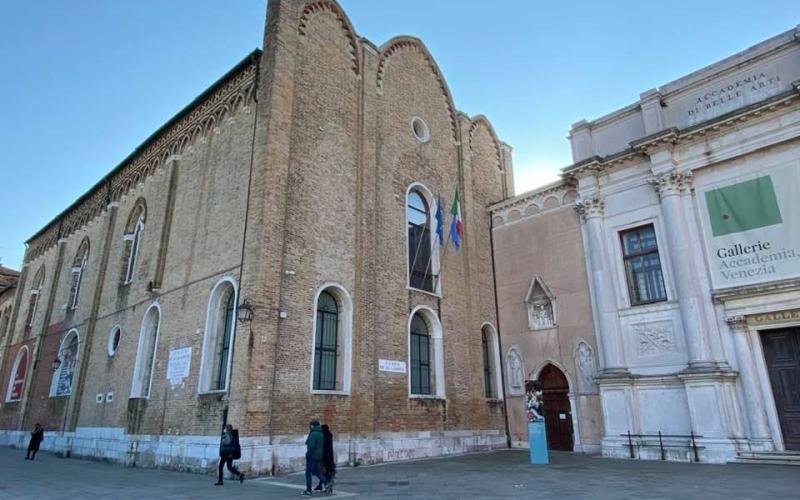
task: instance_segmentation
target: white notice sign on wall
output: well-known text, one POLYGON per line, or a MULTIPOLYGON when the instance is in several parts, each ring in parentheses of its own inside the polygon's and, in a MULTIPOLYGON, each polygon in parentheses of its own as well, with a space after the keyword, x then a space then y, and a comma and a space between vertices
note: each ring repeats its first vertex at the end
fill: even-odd
POLYGON ((379 359, 379 369, 380 371, 406 374, 406 362, 397 360, 393 360, 379 359))
POLYGON ((167 370, 167 378, 173 386, 181 383, 189 375, 192 347, 187 347, 185 348, 177 349, 170 351, 167 370))

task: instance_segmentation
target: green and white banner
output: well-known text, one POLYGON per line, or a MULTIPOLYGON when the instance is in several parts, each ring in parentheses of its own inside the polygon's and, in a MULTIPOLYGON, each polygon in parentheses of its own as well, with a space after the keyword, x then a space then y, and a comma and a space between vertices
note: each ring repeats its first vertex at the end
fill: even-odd
POLYGON ((698 188, 698 202, 713 285, 715 289, 775 281, 800 276, 800 164, 794 163, 761 171, 756 174, 719 184, 698 188))

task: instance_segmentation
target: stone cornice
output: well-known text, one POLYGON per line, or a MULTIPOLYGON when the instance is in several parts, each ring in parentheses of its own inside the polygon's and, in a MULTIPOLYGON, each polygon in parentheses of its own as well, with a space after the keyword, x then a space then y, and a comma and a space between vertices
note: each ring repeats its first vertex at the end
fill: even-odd
POLYGON ((37 258, 61 238, 65 238, 94 219, 105 211, 111 202, 117 201, 129 191, 164 166, 167 160, 176 155, 180 155, 185 149, 209 133, 226 119, 231 117, 252 100, 258 68, 258 62, 261 52, 256 50, 244 59, 197 98, 160 128, 99 182, 27 241, 26 262, 37 258))
POLYGON ((792 278, 788 279, 766 283, 750 285, 746 285, 718 290, 712 292, 712 298, 718 302, 725 302, 730 300, 774 294, 784 292, 800 292, 800 278, 792 278))
POLYGON ((628 161, 642 159, 653 152, 666 147, 670 147, 691 141, 703 136, 716 134, 751 120, 759 118, 763 115, 792 105, 800 101, 800 80, 792 82, 792 88, 762 101, 749 105, 719 116, 713 119, 682 129, 672 127, 646 137, 630 142, 627 149, 604 157, 594 156, 575 163, 562 169, 562 176, 576 176, 590 171, 595 174, 628 161))

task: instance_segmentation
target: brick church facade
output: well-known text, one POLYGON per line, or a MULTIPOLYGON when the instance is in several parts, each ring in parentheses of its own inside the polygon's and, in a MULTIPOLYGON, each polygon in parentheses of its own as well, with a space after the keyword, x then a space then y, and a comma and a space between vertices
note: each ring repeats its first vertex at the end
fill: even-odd
POLYGON ((497 448, 507 445, 488 206, 514 194, 510 148, 499 140, 487 118, 459 113, 436 63, 420 39, 397 36, 379 47, 358 36, 342 9, 333 0, 270 0, 262 51, 253 52, 143 143, 139 148, 28 241, 10 328, 3 345, 0 443, 19 445, 36 421, 49 431, 45 449, 138 465, 204 471, 216 463, 220 426, 226 421, 241 429, 244 467, 257 475, 302 467, 308 420, 320 418, 334 429, 339 462, 369 463, 497 448), (466 235, 459 250, 440 244, 435 235, 437 203, 450 225, 449 207, 458 190, 466 235))

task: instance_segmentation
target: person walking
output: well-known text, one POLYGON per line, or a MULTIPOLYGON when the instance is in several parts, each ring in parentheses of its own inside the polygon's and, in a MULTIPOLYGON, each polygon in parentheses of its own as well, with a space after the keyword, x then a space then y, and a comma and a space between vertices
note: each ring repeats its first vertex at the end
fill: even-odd
POLYGON ((40 445, 44 438, 44 432, 42 426, 38 423, 36 423, 34 429, 31 433, 31 437, 29 443, 25 459, 33 461, 36 454, 39 449, 40 445))
MULTIPOLYGON (((323 449, 321 465, 322 472, 323 472, 327 479, 327 486, 326 493, 331 494, 333 490, 334 478, 336 471, 336 466, 333 445, 333 435, 328 425, 324 423, 321 427, 323 438, 323 449)), ((323 485, 321 481, 314 491, 319 491, 323 490, 323 485)))
POLYGON ((305 443, 307 447, 306 454, 306 467, 305 472, 306 488, 302 493, 303 496, 312 496, 312 476, 318 477, 323 488, 327 487, 327 480, 324 473, 320 469, 323 453, 323 444, 324 440, 320 424, 317 420, 312 420, 309 425, 310 429, 308 436, 305 443))
POLYGON ((226 424, 222 432, 219 451, 220 460, 218 466, 218 480, 214 485, 223 485, 223 468, 226 464, 229 472, 230 472, 239 478, 240 483, 244 481, 245 476, 233 464, 233 460, 241 458, 241 449, 239 439, 238 430, 233 428, 231 424, 226 424))

